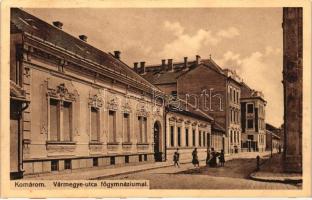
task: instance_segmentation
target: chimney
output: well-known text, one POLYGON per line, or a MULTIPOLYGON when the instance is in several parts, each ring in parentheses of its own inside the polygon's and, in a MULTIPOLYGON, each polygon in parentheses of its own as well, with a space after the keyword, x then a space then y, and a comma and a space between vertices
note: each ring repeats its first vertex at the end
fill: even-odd
POLYGON ((63 23, 59 21, 55 21, 53 22, 52 22, 54 26, 60 29, 62 29, 63 23))
POLYGON ((187 61, 188 57, 184 57, 184 67, 182 68, 186 69, 187 67, 187 63, 188 65, 187 61))
POLYGON ((166 68, 166 61, 167 60, 163 59, 160 61, 162 62, 161 69, 162 70, 164 71, 166 68))
POLYGON ((196 55, 196 64, 199 65, 200 63, 201 57, 198 55, 196 55))
POLYGON ((145 72, 145 62, 143 61, 141 62, 140 63, 140 74, 144 74, 145 72))
POLYGON ((121 52, 119 51, 114 51, 114 56, 116 59, 120 59, 120 56, 121 52))
POLYGON ((82 41, 87 42, 87 36, 85 35, 79 35, 79 37, 82 41))
POLYGON ((137 74, 138 72, 138 62, 135 62, 134 65, 134 70, 137 74))
POLYGON ((168 59, 168 71, 173 71, 173 59, 168 59))

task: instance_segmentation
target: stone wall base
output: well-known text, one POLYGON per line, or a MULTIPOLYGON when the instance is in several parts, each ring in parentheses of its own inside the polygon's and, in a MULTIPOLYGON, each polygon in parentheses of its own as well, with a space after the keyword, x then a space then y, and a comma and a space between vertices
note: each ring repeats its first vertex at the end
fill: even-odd
POLYGON ((290 155, 286 155, 285 160, 283 162, 283 166, 284 172, 293 173, 302 173, 302 156, 300 155, 294 155, 296 156, 290 155))

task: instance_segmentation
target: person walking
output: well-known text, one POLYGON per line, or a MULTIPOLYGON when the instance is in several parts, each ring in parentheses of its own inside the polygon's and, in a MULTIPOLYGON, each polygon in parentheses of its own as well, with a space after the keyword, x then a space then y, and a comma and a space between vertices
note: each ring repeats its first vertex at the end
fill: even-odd
POLYGON ((211 148, 211 158, 208 163, 209 163, 209 166, 212 167, 216 167, 217 165, 217 154, 214 149, 215 148, 211 148))
POLYGON ((192 153, 192 158, 193 156, 192 162, 195 168, 196 166, 199 167, 199 162, 198 157, 197 153, 198 155, 197 148, 195 148, 192 153))
POLYGON ((180 167, 179 158, 179 154, 178 150, 180 149, 177 148, 176 152, 175 152, 173 157, 174 165, 175 166, 180 167))
POLYGON ((219 154, 219 159, 221 167, 224 167, 225 161, 224 151, 222 148, 220 155, 219 154))

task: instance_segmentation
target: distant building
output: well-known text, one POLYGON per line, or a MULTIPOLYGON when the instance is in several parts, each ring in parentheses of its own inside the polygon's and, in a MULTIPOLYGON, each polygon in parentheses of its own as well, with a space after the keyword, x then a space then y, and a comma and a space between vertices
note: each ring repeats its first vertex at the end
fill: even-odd
POLYGON ((250 88, 246 83, 242 83, 241 90, 241 96, 240 100, 241 106, 241 118, 242 140, 242 149, 245 151, 265 151, 266 146, 265 115, 265 110, 266 102, 262 93, 263 92, 256 91, 250 88))
MULTIPOLYGON (((184 102, 180 101, 179 107, 171 106, 169 105, 166 110, 167 110, 166 119, 166 149, 167 159, 172 159, 174 152, 179 148, 180 158, 181 161, 192 161, 192 151, 197 147, 198 155, 199 159, 202 160, 206 159, 207 153, 207 149, 214 147, 216 148, 221 146, 217 146, 217 144, 212 144, 212 137, 216 137, 220 134, 212 134, 212 126, 214 126, 213 118, 206 114, 200 110, 190 109, 186 110, 185 107, 186 107, 184 102)), ((219 151, 222 149, 218 149, 219 151)))
POLYGON ((303 39, 302 8, 283 8, 283 55, 283 75, 284 97, 284 168, 286 172, 302 172, 302 113, 303 105, 302 107, 303 99, 302 81, 303 71, 303 39))
POLYGON ((165 160, 165 144, 164 107, 162 102, 154 102, 154 95, 162 96, 163 92, 140 76, 120 60, 120 52, 116 51, 114 55, 105 53, 87 43, 87 37, 83 35, 76 38, 63 31, 61 22, 55 22, 51 25, 19 9, 15 8, 11 10, 11 59, 10 63, 11 81, 11 173, 24 171, 25 174, 32 174, 92 167, 159 161, 165 160), (22 105, 26 98, 30 103, 27 109, 22 105))
POLYGON ((164 59, 160 65, 155 65, 145 66, 144 62, 139 63, 134 63, 134 70, 159 88, 167 94, 177 96, 193 105, 193 107, 203 110, 207 114, 213 117, 218 124, 225 129, 225 135, 222 139, 222 149, 224 149, 226 153, 232 153, 239 152, 241 148, 241 142, 240 107, 240 79, 236 73, 227 69, 222 69, 211 59, 201 59, 200 56, 196 56, 196 60, 189 62, 187 57, 184 58, 184 62, 175 62, 171 59, 165 60, 164 59))
POLYGON ((278 152, 280 147, 281 151, 282 151, 283 147, 283 141, 281 135, 282 135, 281 128, 278 128, 268 123, 266 123, 266 150, 269 151, 278 152))

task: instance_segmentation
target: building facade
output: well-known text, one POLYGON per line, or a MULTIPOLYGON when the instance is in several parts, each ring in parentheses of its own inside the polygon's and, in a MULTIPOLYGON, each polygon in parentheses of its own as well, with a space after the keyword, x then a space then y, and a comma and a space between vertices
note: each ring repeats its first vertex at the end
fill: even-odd
POLYGON ((283 75, 284 97, 284 169, 288 172, 302 172, 302 104, 303 98, 302 81, 303 59, 302 61, 303 51, 302 12, 302 8, 283 8, 283 55, 284 53, 283 62, 283 75))
POLYGON ((154 95, 163 96, 161 91, 136 73, 120 60, 120 52, 116 51, 114 55, 105 53, 93 47, 87 43, 86 36, 74 37, 62 31, 62 22, 54 22, 53 26, 19 9, 12 9, 11 16, 11 80, 15 82, 18 78, 19 85, 25 92, 25 98, 29 100, 29 106, 23 113, 20 119, 21 126, 21 140, 19 140, 23 153, 21 160, 22 169, 28 174, 112 165, 116 165, 151 161, 163 161, 165 157, 165 145, 164 104, 153 100, 154 95))
POLYGON ((200 56, 196 56, 196 60, 189 62, 187 57, 184 58, 184 62, 176 62, 174 63, 172 59, 165 60, 159 65, 145 66, 144 61, 138 68, 138 63, 135 63, 134 70, 155 85, 162 89, 166 94, 176 96, 190 103, 195 108, 201 109, 207 114, 213 117, 217 123, 225 129, 225 135, 222 140, 223 148, 226 153, 236 153, 240 151, 241 147, 240 103, 240 79, 236 73, 230 70, 221 68, 211 59, 200 59, 200 56))
POLYGON ((184 102, 183 105, 176 108, 173 106, 168 106, 166 114, 166 149, 167 159, 169 160, 173 158, 174 152, 179 151, 180 155, 180 161, 190 162, 192 159, 192 152, 196 147, 198 154, 198 158, 201 160, 205 160, 207 157, 207 150, 212 148, 216 151, 220 152, 222 148, 222 138, 225 132, 222 128, 215 123, 213 118, 200 110, 190 109, 186 110, 184 102))
POLYGON ((242 145, 242 149, 245 151, 261 151, 259 152, 265 151, 266 147, 266 137, 265 110, 266 102, 262 93, 263 92, 256 91, 247 86, 245 83, 242 83, 241 90, 242 95, 240 100, 241 104, 241 113, 242 145))

